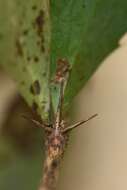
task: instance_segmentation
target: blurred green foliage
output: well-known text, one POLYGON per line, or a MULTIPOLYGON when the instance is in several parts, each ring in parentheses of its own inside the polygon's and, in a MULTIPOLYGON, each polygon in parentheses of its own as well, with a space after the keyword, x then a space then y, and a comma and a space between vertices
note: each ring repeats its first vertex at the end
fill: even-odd
POLYGON ((43 162, 44 156, 44 137, 42 129, 37 128, 29 121, 22 118, 21 114, 23 114, 32 118, 39 119, 34 112, 33 114, 30 109, 22 99, 18 97, 13 103, 8 112, 8 116, 5 112, 7 118, 2 127, 0 132, 0 189, 3 190, 18 190, 16 189, 26 190, 30 189, 31 190, 37 189, 38 186, 40 182, 40 179, 42 175, 43 162))

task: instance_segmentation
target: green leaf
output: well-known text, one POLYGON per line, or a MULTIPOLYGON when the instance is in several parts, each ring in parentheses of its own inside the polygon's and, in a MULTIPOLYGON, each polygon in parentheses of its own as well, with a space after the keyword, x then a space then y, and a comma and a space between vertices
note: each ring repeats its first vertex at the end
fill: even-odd
MULTIPOLYGON (((42 149, 41 149, 32 155, 20 155, 17 150, 17 152, 15 151, 16 154, 12 157, 11 163, 7 164, 0 172, 0 189, 3 190, 25 190, 34 190, 38 188, 42 174, 42 165, 44 157, 44 155, 42 155, 42 149)), ((1 163, 0 163, 1 165, 3 164, 1 163)))
MULTIPOLYGON (((73 98, 79 91, 91 76, 107 55, 118 46, 118 41, 123 34, 127 31, 127 24, 126 20, 127 16, 127 0, 69 0, 61 0, 59 4, 59 0, 51 1, 51 8, 52 30, 51 58, 52 64, 52 76, 55 72, 54 68, 57 61, 60 58, 68 60, 72 68, 70 77, 65 94, 65 106, 68 106, 73 98)), ((54 104, 56 104, 57 99, 58 99, 56 95, 58 91, 56 93, 55 86, 52 90, 54 104)))
POLYGON ((48 119, 49 103, 49 63, 50 65, 49 58, 50 27, 49 20, 49 8, 48 1, 42 0, 31 0, 27 1, 23 0, 13 0, 9 2, 7 1, 0 1, 0 9, 4 12, 0 12, 2 16, 0 21, 1 25, 0 31, 1 33, 1 37, 0 56, 1 62, 6 70, 10 72, 13 77, 16 81, 18 85, 20 92, 27 102, 33 109, 37 110, 43 119, 48 119))
MULTIPOLYGON (((120 0, 75 0, 50 0, 31 0, 27 1, 23 0, 10 0, 12 1, 2 0, 0 4, 1 15, 0 20, 1 25, 0 30, 0 56, 1 62, 17 81, 21 93, 28 103, 28 104, 36 109, 43 119, 47 119, 49 115, 50 99, 50 86, 49 81, 54 78, 56 68, 56 64, 59 59, 63 59, 67 60, 72 68, 65 93, 65 106, 68 106, 73 98, 87 81, 106 56, 118 46, 118 41, 123 34, 127 31, 127 24, 126 20, 127 16, 127 0, 120 0)), ((53 102, 53 107, 56 109, 58 102, 58 94, 59 92, 58 85, 53 84, 51 90, 53 102)))

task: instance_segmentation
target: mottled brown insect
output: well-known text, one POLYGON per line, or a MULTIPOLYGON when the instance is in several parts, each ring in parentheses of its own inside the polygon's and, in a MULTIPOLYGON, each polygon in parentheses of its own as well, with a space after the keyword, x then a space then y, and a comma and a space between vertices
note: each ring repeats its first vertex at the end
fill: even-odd
POLYGON ((60 91, 59 98, 59 103, 57 108, 57 112, 54 117, 55 118, 53 122, 50 124, 41 123, 37 121, 32 119, 32 122, 37 126, 42 127, 45 131, 45 136, 46 154, 46 158, 45 162, 44 167, 43 177, 40 184, 39 190, 53 190, 55 189, 58 176, 59 166, 62 156, 64 152, 68 137, 68 135, 69 131, 70 131, 78 126, 79 126, 91 119, 95 117, 97 114, 94 115, 87 119, 88 120, 77 122, 77 123, 70 126, 66 126, 64 120, 63 121, 62 109, 64 93, 64 86, 66 82, 66 78, 67 66, 65 69, 65 61, 61 60, 59 60, 60 67, 57 69, 56 76, 57 81, 59 84, 60 91), (60 70, 60 68, 61 66, 62 70, 60 70), (64 68, 63 66, 64 64, 64 68))

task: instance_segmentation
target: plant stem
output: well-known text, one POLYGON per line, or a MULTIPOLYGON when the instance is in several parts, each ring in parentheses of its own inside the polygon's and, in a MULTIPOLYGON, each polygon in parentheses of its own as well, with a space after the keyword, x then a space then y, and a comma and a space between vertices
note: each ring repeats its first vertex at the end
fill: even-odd
POLYGON ((68 138, 67 134, 61 133, 61 130, 54 128, 53 128, 52 132, 47 133, 46 138, 46 158, 44 164, 43 176, 41 181, 40 186, 38 190, 54 190, 56 187, 57 182, 58 178, 60 164, 65 148, 66 143, 68 138))
POLYGON ((42 180, 40 184, 39 190, 54 190, 56 187, 57 182, 58 178, 59 168, 59 161, 50 159, 48 156, 45 161, 44 168, 44 172, 42 180))
MULTIPOLYGON (((65 81, 63 77, 61 77, 58 74, 57 79, 59 79, 60 88, 59 91, 59 101, 56 114, 55 115, 55 119, 50 127, 50 128, 45 125, 43 127, 45 130, 46 134, 46 138, 45 142, 46 146, 46 159, 44 165, 44 173, 41 181, 40 186, 38 190, 55 190, 57 182, 59 171, 59 167, 62 156, 64 152, 66 143, 67 143, 68 137, 68 132, 77 127, 97 116, 97 114, 94 115, 87 119, 87 120, 79 122, 71 126, 69 126, 65 127, 65 124, 63 119, 62 110, 63 101, 64 93, 64 83, 65 81)), ((40 122, 39 125, 35 120, 31 120, 35 123, 40 126, 40 122)))

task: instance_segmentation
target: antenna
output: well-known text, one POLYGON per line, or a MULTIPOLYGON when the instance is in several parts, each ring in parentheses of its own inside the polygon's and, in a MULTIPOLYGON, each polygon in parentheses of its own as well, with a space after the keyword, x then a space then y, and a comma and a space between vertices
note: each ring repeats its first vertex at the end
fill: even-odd
POLYGON ((96 117, 97 116, 99 115, 97 114, 95 114, 93 115, 86 120, 80 121, 70 126, 69 126, 61 131, 64 133, 67 132, 83 124, 96 117))

